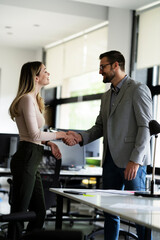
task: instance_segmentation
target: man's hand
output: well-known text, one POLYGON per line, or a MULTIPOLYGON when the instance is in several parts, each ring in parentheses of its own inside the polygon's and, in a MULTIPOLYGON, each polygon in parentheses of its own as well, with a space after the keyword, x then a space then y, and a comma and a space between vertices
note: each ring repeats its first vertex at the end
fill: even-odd
POLYGON ((68 145, 71 146, 75 145, 82 141, 82 139, 81 135, 73 131, 69 131, 65 134, 67 135, 66 138, 63 139, 63 142, 68 145))
POLYGON ((57 145, 52 142, 50 142, 49 141, 48 146, 50 146, 52 154, 54 155, 56 159, 61 159, 62 156, 60 151, 57 145))
POLYGON ((126 180, 132 180, 136 178, 134 177, 136 177, 139 166, 140 165, 131 161, 128 162, 130 163, 128 163, 124 172, 124 176, 126 180))

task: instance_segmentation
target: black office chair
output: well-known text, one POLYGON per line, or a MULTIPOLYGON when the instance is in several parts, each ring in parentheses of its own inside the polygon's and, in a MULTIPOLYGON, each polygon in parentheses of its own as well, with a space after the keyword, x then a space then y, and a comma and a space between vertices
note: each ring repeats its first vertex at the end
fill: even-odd
MULTIPOLYGON (((52 240, 64 240, 68 239, 73 240, 83 240, 83 235, 82 231, 76 230, 38 230, 28 233, 24 233, 24 235, 18 240, 45 240, 43 239, 52 240)), ((21 212, 8 214, 4 214, 0 215, 0 222, 5 223, 20 221, 27 222, 35 219, 37 217, 36 216, 35 212, 32 211, 28 212, 30 211, 26 212, 21 212)), ((4 230, 3 227, 1 232, 0 230, 0 240, 8 240, 7 236, 7 232, 6 230, 8 225, 7 223, 4 230)), ((15 230, 13 233, 12 240, 17 240, 16 235, 17 237, 16 231, 16 227, 15 230)), ((10 179, 9 182, 12 190, 12 182, 10 179)))
MULTIPOLYGON (((7 235, 8 225, 10 222, 22 221, 27 222, 35 219, 36 217, 36 216, 35 212, 32 211, 28 212, 24 211, 26 212, 21 212, 5 214, 0 214, 0 223, 2 223, 0 227, 0 240, 3 239, 7 239, 7 235)), ((11 178, 10 177, 7 181, 9 185, 9 189, 8 194, 9 196, 8 201, 11 206, 12 202, 12 196, 13 186, 13 182, 11 178)), ((16 226, 13 232, 13 239, 16 240, 16 226)))
MULTIPOLYGON (((119 236, 123 236, 125 240, 129 240, 130 238, 133 239, 137 240, 138 238, 137 234, 134 234, 136 233, 130 231, 130 229, 131 227, 136 229, 135 225, 136 224, 129 221, 122 219, 120 219, 120 223, 125 225, 128 226, 128 230, 126 230, 121 227, 120 228, 119 232, 119 236)), ((104 227, 98 227, 98 228, 93 230, 92 232, 85 236, 85 240, 91 240, 96 239, 94 238, 98 235, 104 235, 104 227)), ((98 210, 96 210, 96 214, 99 216, 103 216, 103 212, 98 210)), ((96 220, 96 217, 95 218, 96 220)))
MULTIPOLYGON (((43 160, 39 167, 39 171, 41 172, 42 180, 43 185, 45 194, 46 202, 46 206, 49 207, 56 203, 54 194, 49 192, 49 188, 52 187, 59 187, 59 176, 61 164, 61 160, 59 160, 55 159, 50 150, 45 150, 43 160)), ((33 232, 24 234, 22 238, 19 240, 39 240, 43 239, 44 240, 45 238, 48 240, 52 239, 57 240, 65 240, 66 238, 72 240, 81 240, 83 239, 83 235, 81 231, 77 230, 52 230, 38 230, 33 232)), ((36 215, 34 211, 31 212, 27 211, 29 212, 21 212, 8 214, 4 214, 0 215, 0 222, 5 223, 20 221, 27 222, 35 219, 36 215)), ((12 202, 12 180, 8 178, 8 182, 10 186, 10 190, 9 201, 10 205, 12 202)), ((3 231, 5 232, 0 231, 0 240, 7 240, 7 231, 3 231)), ((15 233, 13 237, 14 240, 18 240, 16 238, 16 230, 15 228, 15 233)), ((8 226, 8 224, 5 225, 8 226)))
MULTIPOLYGON (((13 222, 20 221, 27 222, 35 219, 36 215, 35 212, 31 211, 32 212, 21 212, 6 214, 1 214, 0 217, 0 222, 5 224, 3 225, 2 225, 0 233, 0 240, 4 239, 5 240, 9 239, 7 237, 8 223, 13 222)), ((13 240, 17 240, 16 237, 16 229, 15 227, 12 238, 13 240)))
MULTIPOLYGON (((45 240, 43 239, 52 240, 67 240, 65 239, 74 240, 83 240, 83 235, 82 231, 78 230, 35 230, 37 231, 32 231, 34 232, 24 234, 19 240, 45 240)), ((16 213, 1 215, 0 218, 0 222, 10 222, 23 221, 27 221, 34 220, 34 219, 36 216, 34 212, 18 212, 20 213, 16 213)), ((8 240, 7 236, 7 232, 3 234, 0 234, 0 240, 8 240)), ((16 237, 16 232, 14 237, 13 235, 13 240, 17 240, 16 237)))

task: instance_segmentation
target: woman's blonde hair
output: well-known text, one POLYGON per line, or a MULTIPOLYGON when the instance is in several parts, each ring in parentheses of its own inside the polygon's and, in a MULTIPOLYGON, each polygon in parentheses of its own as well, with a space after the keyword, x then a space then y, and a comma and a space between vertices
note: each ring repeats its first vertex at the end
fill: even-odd
MULTIPOLYGON (((19 81, 19 85, 18 89, 17 94, 10 107, 9 110, 10 115, 13 121, 14 120, 15 122, 15 117, 18 116, 19 112, 18 111, 18 104, 21 98, 26 94, 34 91, 35 89, 35 77, 38 76, 41 70, 42 64, 42 62, 36 61, 32 62, 29 62, 24 64, 21 69, 20 77, 19 81)), ((38 93, 36 97, 37 98, 37 102, 40 110, 42 113, 44 110, 44 101, 40 94, 38 93)))

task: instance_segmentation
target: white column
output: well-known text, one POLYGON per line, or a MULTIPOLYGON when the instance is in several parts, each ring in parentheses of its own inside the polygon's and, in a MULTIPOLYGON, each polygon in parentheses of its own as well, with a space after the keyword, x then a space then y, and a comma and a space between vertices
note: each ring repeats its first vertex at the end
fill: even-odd
POLYGON ((126 61, 126 73, 129 74, 130 58, 131 48, 131 44, 132 24, 132 11, 127 9, 111 8, 109 8, 109 19, 108 38, 108 51, 113 50, 117 50, 121 52, 124 56, 126 61))

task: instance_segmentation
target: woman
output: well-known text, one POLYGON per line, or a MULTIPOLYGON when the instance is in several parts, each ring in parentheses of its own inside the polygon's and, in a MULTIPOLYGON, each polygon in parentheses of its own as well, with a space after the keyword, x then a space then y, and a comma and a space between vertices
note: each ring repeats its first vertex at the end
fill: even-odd
MULTIPOLYGON (((11 212, 27 211, 28 209, 36 212, 36 220, 29 222, 27 229, 29 231, 42 228, 44 221, 46 211, 45 208, 44 196, 40 174, 37 170, 38 165, 42 159, 43 153, 43 144, 44 144, 50 147, 53 154, 57 159, 61 158, 61 154, 57 146, 49 140, 61 139, 65 139, 67 136, 65 132, 43 132, 41 129, 44 124, 44 119, 43 115, 44 109, 44 102, 40 95, 41 88, 49 84, 49 74, 44 66, 41 62, 35 61, 37 62, 29 62, 23 65, 21 70, 18 90, 17 95, 11 105, 9 110, 11 117, 16 123, 19 131, 20 141, 17 152, 13 156, 11 162, 11 172, 13 176, 13 197, 11 207, 11 212)), ((23 223, 16 223, 16 229, 18 229, 17 236, 17 240, 20 236, 23 228, 23 223)), ((12 237, 13 225, 10 224, 9 231, 9 237, 12 237)))

